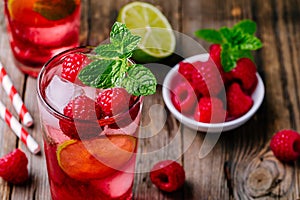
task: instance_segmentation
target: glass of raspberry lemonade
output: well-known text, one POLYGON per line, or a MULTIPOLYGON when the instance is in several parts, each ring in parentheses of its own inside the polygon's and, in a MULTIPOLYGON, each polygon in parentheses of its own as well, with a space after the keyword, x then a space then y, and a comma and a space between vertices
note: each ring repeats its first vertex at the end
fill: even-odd
MULTIPOLYGON (((116 199, 131 199, 134 176, 138 137, 139 125, 143 100, 143 96, 155 93, 156 83, 154 75, 147 69, 140 65, 135 64, 127 58, 131 55, 127 51, 116 59, 116 55, 111 55, 110 59, 102 59, 101 48, 105 45, 94 48, 82 47, 68 50, 59 54, 46 63, 38 77, 38 102, 43 133, 45 153, 52 200, 80 199, 85 200, 91 199, 95 200, 116 199), (135 70, 144 70, 148 75, 134 78, 139 79, 147 78, 152 80, 150 88, 146 93, 138 90, 133 90, 132 83, 128 82, 128 78, 133 79, 131 72, 135 70), (121 73, 115 73, 117 68, 121 73)), ((116 23, 113 27, 112 32, 117 29, 125 32, 138 41, 140 37, 132 36, 124 24, 116 23)), ((146 88, 141 85, 133 88, 146 88)), ((112 43, 116 38, 111 38, 112 43)), ((117 42, 122 45, 122 40, 117 42)), ((125 40, 123 37, 118 39, 125 40)))
POLYGON ((79 46, 80 16, 80 0, 57 0, 53 1, 45 0, 4 0, 7 29, 10 44, 16 66, 23 72, 33 77, 37 77, 38 74, 43 65, 52 57, 59 52, 79 46))

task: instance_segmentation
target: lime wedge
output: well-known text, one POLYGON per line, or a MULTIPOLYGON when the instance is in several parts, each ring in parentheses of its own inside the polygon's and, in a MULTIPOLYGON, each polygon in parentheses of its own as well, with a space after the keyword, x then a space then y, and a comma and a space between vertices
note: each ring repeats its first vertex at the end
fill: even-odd
POLYGON ((158 60, 166 57, 172 54, 174 51, 176 43, 175 37, 172 28, 170 24, 166 18, 159 9, 150 4, 142 2, 133 2, 124 6, 120 11, 117 20, 118 21, 125 24, 130 30, 133 34, 141 36, 142 40, 138 46, 140 48, 134 52, 133 58, 140 62, 146 62, 158 60))

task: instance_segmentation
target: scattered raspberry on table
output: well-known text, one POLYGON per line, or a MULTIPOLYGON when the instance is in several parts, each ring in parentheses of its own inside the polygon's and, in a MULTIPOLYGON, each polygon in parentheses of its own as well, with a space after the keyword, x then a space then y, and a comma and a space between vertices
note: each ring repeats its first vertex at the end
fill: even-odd
POLYGON ((177 190, 182 187, 185 181, 185 172, 182 166, 178 163, 174 161, 170 160, 165 160, 159 162, 152 167, 150 174, 150 178, 153 184, 157 186, 160 190, 168 192, 172 192, 177 190))
POLYGON ((291 130, 286 129, 284 130, 278 131, 272 138, 270 143, 270 147, 276 157, 281 161, 285 162, 289 162, 297 160, 300 156, 300 135, 297 131, 291 130))
POLYGON ((14 151, 8 154, 1 158, 0 159, 0 176, 5 180, 11 183, 16 184, 21 184, 28 180, 29 177, 27 168, 28 160, 25 153, 19 149, 15 149, 14 151))

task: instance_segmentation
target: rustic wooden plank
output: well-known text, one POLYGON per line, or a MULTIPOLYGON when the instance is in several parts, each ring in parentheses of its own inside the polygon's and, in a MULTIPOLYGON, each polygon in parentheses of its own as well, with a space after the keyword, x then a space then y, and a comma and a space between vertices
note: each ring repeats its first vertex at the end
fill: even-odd
MULTIPOLYGON (((25 76, 19 71, 18 71, 13 63, 12 56, 9 45, 3 16, 2 14, 0 20, 1 24, 0 29, 1 33, 0 42, 1 51, 0 52, 0 57, 3 63, 6 67, 7 71, 11 78, 20 95, 24 97, 24 101, 29 111, 32 115, 34 120, 34 126, 30 128, 27 128, 28 132, 34 137, 41 146, 42 150, 41 154, 37 155, 32 155, 28 150, 24 144, 19 141, 5 124, 1 123, 1 132, 3 133, 0 138, 2 145, 0 150, 2 156, 17 147, 21 148, 26 154, 29 160, 28 169, 29 167, 30 180, 25 185, 19 186, 14 186, 9 184, 1 179, 0 184, 0 198, 5 199, 12 199, 16 200, 20 199, 51 199, 46 168, 45 157, 43 152, 42 133, 40 125, 37 105, 36 86, 36 79, 30 78, 25 79, 25 76), (23 92, 24 86, 26 86, 26 90, 23 92), (24 83, 26 79, 26 85, 24 83)), ((5 93, 1 87, 1 97, 15 116, 17 116, 12 107, 5 93)), ((85 37, 86 23, 82 23, 81 28, 82 34, 80 38, 82 42, 80 43, 85 45, 86 35, 85 37)), ((82 22, 87 22, 87 10, 85 5, 83 4, 82 17, 82 22)), ((0 4, 0 10, 3 11, 3 0, 0 4)), ((83 0, 83 3, 87 1, 83 0)))
MULTIPOLYGON (((278 109, 276 117, 267 108, 262 108, 253 119, 242 127, 236 130, 229 132, 229 136, 222 137, 211 153, 211 157, 209 156, 200 161, 202 162, 197 164, 197 159, 192 159, 189 157, 194 157, 193 153, 186 153, 184 157, 185 168, 204 169, 202 172, 208 174, 213 167, 208 165, 206 162, 211 163, 213 157, 219 157, 219 160, 214 163, 218 166, 223 166, 225 161, 229 161, 232 165, 230 171, 233 178, 234 194, 236 199, 246 199, 250 198, 244 188, 250 185, 245 184, 245 178, 249 178, 250 174, 246 174, 252 170, 247 171, 247 166, 254 162, 261 150, 269 144, 268 137, 275 131, 274 126, 281 124, 286 127, 294 117, 289 117, 290 110, 275 105, 284 105, 283 99, 286 94, 278 94, 282 89, 282 83, 278 82, 274 84, 274 68, 267 67, 275 65, 279 67, 280 61, 276 60, 277 55, 270 55, 270 49, 271 48, 276 50, 276 41, 273 40, 267 44, 272 46, 266 50, 263 56, 264 64, 260 59, 259 71, 264 74, 264 70, 268 70, 268 76, 267 89, 271 88, 276 94, 271 94, 267 92, 267 103, 274 106, 278 109), (270 119, 272 116, 278 120, 276 124, 270 119), (273 98, 280 101, 274 104, 273 98), (232 152, 230 155, 225 152, 232 152), (209 167, 202 167, 207 164, 209 167), (266 111, 267 115, 262 110, 266 111), (223 144, 220 147, 219 143, 223 144), (267 61, 266 56, 269 60, 267 61)), ((262 17, 257 13, 265 13, 269 11, 269 19, 275 19, 271 12, 277 9, 267 9, 271 2, 256 2, 254 10, 248 9, 253 7, 251 1, 232 1, 228 2, 224 1, 220 1, 198 2, 194 1, 189 4, 184 4, 183 9, 183 31, 192 36, 195 30, 202 28, 218 28, 223 25, 232 25, 237 21, 244 18, 251 18, 255 14, 255 19, 259 21, 258 27, 264 29, 259 32, 264 34, 263 40, 269 37, 273 37, 274 34, 269 31, 273 29, 272 25, 265 26, 272 20, 266 21, 266 16, 262 17), (196 15, 191 7, 197 7, 204 10, 196 15), (222 12, 216 8, 222 4, 222 12), (259 12, 255 9, 259 8, 259 12)), ((225 177, 221 175, 224 171, 221 169, 216 169, 214 175, 203 177, 193 171, 187 171, 195 178, 191 188, 186 189, 186 194, 192 187, 200 188, 200 192, 193 194, 192 199, 219 199, 228 198, 228 188, 225 192, 220 186, 224 184, 225 177), (210 181, 219 175, 220 180, 210 181), (210 187, 205 191, 207 181, 210 187), (204 183, 200 181, 205 179, 204 183)), ((191 147, 195 152, 201 144, 204 136, 197 138, 195 147, 191 147)), ((286 168, 286 174, 293 174, 293 168, 286 168)), ((286 34, 282 33, 281 37, 282 41, 287 39, 286 34)), ((289 183, 282 183, 281 188, 284 190, 289 183)), ((188 138, 187 130, 184 130, 184 137, 188 138)), ((208 45, 202 41, 200 41, 207 49, 208 45)), ((282 76, 279 72, 276 76, 282 76)), ((292 77, 286 74, 284 77, 292 77)), ((281 9, 280 4, 276 7, 281 9)), ((284 17, 280 15, 280 20, 284 17)), ((287 48, 285 52, 290 52, 287 48)), ((293 82, 293 78, 289 80, 293 82)), ((254 167, 250 169, 256 170, 254 167)), ((282 77, 277 79, 282 80, 282 77)), ((287 40, 285 44, 289 43, 287 40)), ((267 169, 272 171, 273 169, 267 169)))
MULTIPOLYGON (((177 121, 175 119, 166 109, 162 98, 161 87, 164 75, 169 67, 156 64, 151 64, 150 68, 157 73, 159 86, 156 94, 145 98, 143 110, 142 127, 140 134, 143 138, 143 135, 147 135, 148 138, 140 139, 139 146, 139 153, 141 153, 137 160, 136 169, 137 173, 135 177, 134 194, 134 199, 183 199, 183 190, 171 194, 167 194, 160 191, 153 185, 149 177, 149 173, 148 173, 154 164, 161 160, 170 159, 176 160, 181 163, 181 157, 182 153, 181 148, 182 144, 181 131, 177 121), (157 154, 153 152, 158 151, 157 154)), ((180 8, 180 1, 144 1, 155 5, 167 17, 174 29, 180 29, 180 13, 178 12, 180 8)), ((126 1, 116 1, 115 16, 117 16, 118 10, 128 2, 126 1)))
MULTIPOLYGON (((89 37, 89 45, 97 45, 107 39, 109 35, 110 29, 113 24, 116 20, 120 9, 129 2, 133 2, 133 0, 127 1, 129 0, 104 1, 90 0, 90 4, 93 6, 90 9, 90 16, 92 23, 88 26, 90 26, 89 37)), ((170 2, 168 1, 161 1, 147 0, 146 2, 151 3, 160 9, 169 19, 171 24, 175 30, 179 29, 179 23, 178 23, 180 16, 178 15, 179 5, 178 0, 170 2)))
MULTIPOLYGON (((186 199, 229 199, 229 194, 223 170, 224 164, 228 156, 223 140, 219 139, 219 142, 214 147, 212 151, 204 158, 200 159, 198 156, 200 148, 203 143, 205 137, 205 133, 197 132, 184 126, 183 131, 184 132, 183 141, 194 141, 184 154, 184 165, 187 177, 187 186, 185 187, 184 194, 186 199)), ((209 44, 197 39, 194 35, 195 31, 202 28, 217 28, 232 23, 230 19, 230 1, 220 1, 216 0, 208 1, 198 1, 194 0, 182 5, 182 25, 183 27, 182 32, 188 36, 195 39, 195 43, 199 43, 203 48, 207 50, 209 44), (222 9, 218 8, 222 4, 222 9)), ((200 51, 201 47, 199 47, 187 55, 196 54, 198 49, 199 53, 204 53, 200 51)), ((186 52, 191 51, 188 47, 184 48, 186 52)), ((187 148, 188 143, 184 143, 184 147, 187 148)))
MULTIPOLYGON (((148 0, 159 7, 170 21, 174 29, 181 31, 188 36, 193 38, 207 49, 209 44, 197 39, 193 35, 194 31, 200 28, 217 28, 224 25, 231 25, 243 18, 251 18, 258 22, 258 34, 264 43, 264 48, 254 54, 258 69, 266 86, 266 94, 264 102, 256 115, 245 125, 235 130, 223 134, 210 154, 203 159, 198 159, 198 153, 205 137, 205 133, 196 133, 191 129, 181 126, 168 111, 163 110, 164 106, 160 86, 157 95, 145 98, 142 125, 142 134, 152 137, 140 141, 138 150, 142 153, 149 153, 173 142, 174 146, 161 153, 149 158, 139 157, 137 163, 137 169, 141 172, 150 167, 157 161, 171 157, 177 158, 183 164, 186 171, 187 181, 183 189, 171 194, 161 192, 151 183, 148 173, 136 173, 134 191, 135 199, 231 199, 231 193, 238 199, 295 199, 299 196, 300 168, 299 163, 284 165, 275 158, 268 148, 269 140, 275 131, 285 128, 292 128, 299 131, 300 108, 299 93, 300 67, 299 51, 300 47, 299 0, 279 1, 270 0, 264 1, 237 0, 229 1, 214 0, 208 1, 190 0, 187 4, 184 0, 168 1, 148 0), (231 175, 231 179, 226 178, 223 167, 227 163, 227 174, 231 175), (167 116, 166 123, 164 116, 166 111, 167 116), (229 180, 233 188, 231 192, 229 180), (156 120, 149 125, 152 119, 156 120), (183 152, 184 156, 180 157, 183 152)), ((29 158, 29 168, 31 179, 27 185, 15 187, 0 179, 0 199, 50 199, 49 188, 46 172, 44 154, 33 156, 11 131, 1 119, 0 121, 0 156, 5 155, 17 147, 23 149, 29 158)), ((108 37, 109 30, 116 18, 119 9, 130 1, 118 0, 113 2, 90 0, 84 0, 81 29, 81 44, 96 45, 108 37)), ((33 115, 35 122, 35 126, 27 130, 42 144, 41 130, 39 126, 36 104, 35 88, 36 80, 26 77, 14 67, 4 24, 3 15, 0 15, 0 56, 18 90, 22 95, 29 110, 33 115)), ((15 115, 15 112, 3 89, 0 86, 0 98, 15 115)), ((0 11, 3 6, 3 0, 0 4, 0 11)), ((189 51, 185 46, 183 51, 189 51)))
MULTIPOLYGON (((1 156, 6 154, 10 152, 10 146, 12 146, 16 145, 16 141, 14 140, 15 138, 13 134, 9 132, 9 129, 3 120, 1 118, 0 129, 1 132, 0 137, 0 152, 1 156)), ((9 62, 3 59, 7 57, 7 54, 5 50, 9 49, 9 45, 8 47, 6 32, 4 15, 1 14, 0 17, 0 49, 1 47, 0 56, 1 62, 9 62)), ((9 100, 5 95, 6 95, 4 90, 2 89, 4 88, 0 88, 0 92, 1 100, 4 104, 8 104, 9 100)), ((0 180, 0 189, 1 191, 5 191, 9 190, 8 184, 4 183, 6 182, 2 180, 0 180)), ((0 197, 2 197, 2 199, 7 199, 6 194, 4 193, 0 193, 0 197)), ((0 3, 0 10, 2 11, 4 6, 4 2, 2 0, 0 3)))
POLYGON ((89 16, 90 18, 88 43, 89 45, 96 46, 101 42, 108 38, 111 25, 112 25, 111 20, 111 10, 110 5, 114 2, 110 1, 104 1, 90 0, 90 5, 89 16))
POLYGON ((163 198, 168 199, 181 199, 182 195, 179 193, 167 195, 157 190, 157 188, 152 184, 148 173, 154 164, 161 160, 171 159, 172 160, 180 160, 181 150, 181 136, 180 129, 177 125, 177 122, 172 117, 168 117, 169 113, 166 113, 160 91, 160 89, 155 96, 146 97, 143 109, 142 127, 140 133, 140 137, 146 137, 139 140, 139 150, 140 156, 138 156, 136 169, 137 172, 135 180, 135 190, 134 188, 135 199, 159 199, 163 198))
POLYGON ((28 154, 29 164, 29 170, 30 178, 29 183, 21 187, 15 187, 12 193, 12 198, 15 199, 45 199, 50 199, 50 189, 48 181, 47 171, 46 166, 45 155, 43 149, 43 142, 42 133, 39 116, 39 113, 37 105, 37 99, 36 86, 37 82, 35 78, 28 77, 26 83, 26 89, 24 95, 24 101, 26 105, 34 120, 34 126, 26 130, 33 136, 41 147, 41 153, 37 155, 28 154))
MULTIPOLYGON (((274 4, 273 0, 259 4, 262 2, 255 2, 255 9, 258 14, 256 18, 260 29, 259 32, 264 43, 264 47, 261 51, 261 55, 258 55, 261 69, 265 78, 266 91, 265 106, 266 119, 264 120, 266 128, 262 133, 266 134, 269 138, 277 131, 281 129, 288 128, 299 130, 299 105, 298 101, 299 97, 297 89, 299 85, 294 79, 298 79, 299 69, 299 62, 298 58, 292 57, 297 53, 296 48, 297 43, 293 41, 294 35, 289 32, 293 30, 288 30, 292 23, 293 19, 285 14, 291 12, 294 8, 293 4, 282 2, 274 4), (273 20, 265 20, 267 19, 275 19, 273 20)), ((237 171, 236 175, 238 184, 245 183, 238 186, 237 196, 241 198, 262 198, 266 196, 271 196, 275 199, 296 199, 297 196, 296 191, 296 187, 295 165, 284 165, 278 161, 268 149, 269 141, 267 140, 264 147, 258 155, 253 156, 249 161, 249 166, 245 166, 237 165, 237 171), (255 176, 264 171, 264 176, 259 178, 255 176), (267 184, 260 185, 263 181, 267 184), (271 181, 272 185, 268 185, 271 181)))
MULTIPOLYGON (((8 40, 8 36, 6 33, 6 27, 4 21, 4 14, 1 14, 0 21, 0 58, 2 62, 14 85, 21 95, 22 94, 24 85, 24 76, 16 67, 13 62, 13 59, 8 40)), ((1 157, 9 153, 19 146, 18 141, 19 141, 15 135, 2 119, 0 121, 0 153, 1 157)), ((10 199, 12 190, 14 189, 13 185, 12 185, 1 179, 0 182, 0 198, 5 199, 10 199)), ((10 102, 9 98, 1 86, 0 91, 1 100, 5 104, 12 114, 18 118, 16 112, 13 107, 11 102, 10 102)), ((31 154, 26 149, 26 148, 23 144, 19 147, 25 151, 26 155, 31 154)), ((4 4, 2 0, 0 3, 0 9, 2 13, 4 4)))
POLYGON ((81 11, 80 28, 80 44, 81 46, 85 46, 88 45, 89 29, 89 17, 90 1, 88 0, 81 0, 81 11))
MULTIPOLYGON (((154 96, 145 98, 143 114, 142 124, 146 124, 146 127, 142 128, 141 135, 146 134, 146 135, 159 134, 156 136, 141 140, 139 144, 139 149, 141 153, 148 153, 161 148, 170 142, 176 133, 176 123, 173 117, 169 115, 167 124, 172 124, 172 127, 165 126, 162 130, 157 130, 158 124, 152 124, 148 125, 149 119, 155 121, 161 118, 162 113, 161 106, 156 107, 152 113, 151 119, 148 112, 151 107, 156 104, 164 106, 160 91, 158 93, 154 96)), ((98 1, 92 0, 91 3, 94 7, 91 7, 90 16, 93 22, 90 26, 89 35, 89 44, 96 45, 108 38, 109 32, 112 25, 116 19, 120 8, 130 1, 117 1, 113 2, 109 1, 98 1)), ((162 196, 167 196, 157 190, 152 184, 147 173, 137 173, 135 181, 135 187, 134 192, 137 199, 157 198, 159 199, 164 197, 162 196)), ((137 163, 137 170, 141 172, 151 168, 158 160, 166 159, 168 156, 172 155, 177 158, 181 154, 179 141, 182 139, 178 136, 175 141, 175 147, 148 159, 139 156, 137 163)), ((178 12, 179 7, 177 6, 179 1, 173 1, 171 7, 171 2, 165 1, 163 2, 155 2, 155 4, 167 17, 173 21, 171 22, 173 26, 178 27, 178 12)), ((181 197, 175 194, 168 197, 174 197, 180 198, 181 197)), ((148 1, 149 3, 153 3, 153 1, 148 1)))

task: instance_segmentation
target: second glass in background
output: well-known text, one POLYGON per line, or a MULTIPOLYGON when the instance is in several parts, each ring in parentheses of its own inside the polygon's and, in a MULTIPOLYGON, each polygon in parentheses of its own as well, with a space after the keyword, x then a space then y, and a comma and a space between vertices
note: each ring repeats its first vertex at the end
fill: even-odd
POLYGON ((15 59, 16 66, 24 73, 36 78, 41 68, 51 57, 60 52, 79 45, 80 17, 80 0, 56 0, 52 1, 44 0, 5 0, 5 10, 7 29, 9 36, 10 45, 15 59))

